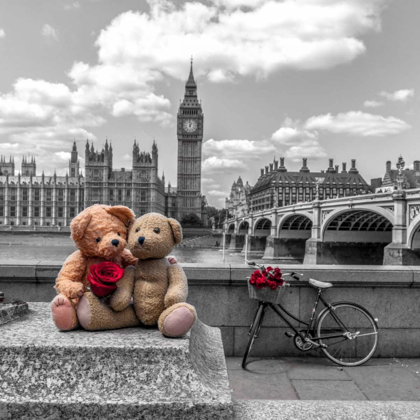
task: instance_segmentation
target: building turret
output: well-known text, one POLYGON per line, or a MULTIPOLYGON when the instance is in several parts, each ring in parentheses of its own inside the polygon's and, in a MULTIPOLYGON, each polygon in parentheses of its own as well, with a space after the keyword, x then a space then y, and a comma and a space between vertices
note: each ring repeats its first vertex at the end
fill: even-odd
POLYGON ((353 159, 351 161, 351 170, 350 168, 349 173, 356 174, 360 173, 359 172, 356 168, 356 161, 357 160, 353 159))
MULTIPOLYGON (((76 142, 74 141, 71 153, 71 157, 69 163, 69 171, 70 177, 75 177, 79 176, 80 170, 80 166, 78 157, 78 153, 76 145, 76 142)), ((86 145, 88 151, 88 144, 87 146, 86 145)))
POLYGON ((1 156, 0 163, 0 175, 10 175, 14 176, 15 174, 15 168, 14 159, 10 155, 8 163, 5 156, 1 156))
POLYGON ((24 156, 22 159, 21 170, 22 175, 25 176, 36 176, 36 165, 35 158, 32 156, 30 159, 24 156))

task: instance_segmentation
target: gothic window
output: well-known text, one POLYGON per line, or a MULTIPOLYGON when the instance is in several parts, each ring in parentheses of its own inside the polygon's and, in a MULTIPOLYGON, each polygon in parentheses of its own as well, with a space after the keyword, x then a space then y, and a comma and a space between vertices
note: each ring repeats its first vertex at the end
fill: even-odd
POLYGON ((50 207, 46 207, 46 217, 51 217, 52 215, 52 208, 50 207))
POLYGON ((4 216, 4 207, 2 206, 0 206, 0 217, 3 216, 4 216))
POLYGON ((16 201, 16 190, 17 189, 13 188, 11 190, 11 201, 16 201))
POLYGON ((23 217, 27 217, 28 215, 28 208, 27 206, 23 206, 22 209, 22 215, 23 217))
POLYGON ((76 176, 75 173, 75 168, 71 168, 71 172, 70 175, 71 177, 75 177, 76 176))
POLYGON ((129 190, 127 190, 126 193, 126 198, 129 199, 130 199, 131 195, 131 191, 129 190))
POLYGON ((64 212, 63 209, 64 211, 63 207, 58 207, 58 217, 61 218, 64 216, 64 212))
POLYGON ((118 201, 122 201, 123 199, 123 193, 122 189, 119 189, 118 192, 118 201))
POLYGON ((146 182, 148 177, 147 176, 147 172, 146 170, 142 170, 141 173, 141 180, 142 182, 146 182))
POLYGON ((64 191, 65 190, 62 189, 58 190, 58 201, 64 201, 64 191))
POLYGON ((11 206, 10 209, 10 215, 11 217, 15 217, 16 215, 16 208, 15 206, 11 206))
POLYGON ((34 215, 35 217, 39 217, 40 215, 40 207, 34 207, 34 215))
POLYGON ((75 211, 75 207, 70 207, 70 216, 71 218, 75 217, 76 213, 75 211))
POLYGON ((40 191, 39 189, 35 189, 34 193, 34 197, 35 201, 39 201, 40 199, 40 191))
POLYGON ((23 201, 27 201, 28 199, 28 191, 27 189, 23 189, 22 193, 22 197, 23 201))
POLYGON ((70 201, 75 201, 76 199, 76 191, 74 190, 70 190, 70 201))
POLYGON ((46 192, 46 201, 51 201, 52 199, 52 191, 51 189, 47 189, 46 192))
POLYGON ((100 171, 98 169, 94 169, 93 174, 93 180, 95 181, 99 181, 100 179, 100 171))
POLYGON ((141 196, 140 201, 144 202, 145 201, 147 200, 147 191, 145 190, 141 190, 141 196))

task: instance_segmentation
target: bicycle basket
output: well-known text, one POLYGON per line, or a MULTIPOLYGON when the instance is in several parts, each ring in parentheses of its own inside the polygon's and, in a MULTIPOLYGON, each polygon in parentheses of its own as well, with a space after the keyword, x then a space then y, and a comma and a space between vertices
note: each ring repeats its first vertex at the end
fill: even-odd
POLYGON ((272 303, 280 303, 281 297, 287 286, 281 286, 274 290, 268 287, 264 287, 260 289, 258 289, 248 281, 249 298, 272 303))

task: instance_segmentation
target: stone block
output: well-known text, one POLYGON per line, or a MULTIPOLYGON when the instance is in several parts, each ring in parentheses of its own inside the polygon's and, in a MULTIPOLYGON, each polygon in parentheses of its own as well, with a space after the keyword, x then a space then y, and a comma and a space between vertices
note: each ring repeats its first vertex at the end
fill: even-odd
POLYGON ((30 303, 31 315, 19 323, 7 324, 1 327, 0 358, 0 418, 99 418, 228 419, 232 418, 232 404, 219 329, 209 327, 198 321, 188 336, 178 339, 164 338, 157 329, 134 328, 101 332, 90 332, 79 330, 64 333, 57 330, 52 321, 48 304, 30 303))
MULTIPOLYGON (((28 313, 28 304, 24 302, 18 302, 14 303, 0 303, 0 325, 3 325, 16 319, 20 318, 24 316, 28 313)), ((1 335, 1 329, 0 331, 0 337, 1 335)))

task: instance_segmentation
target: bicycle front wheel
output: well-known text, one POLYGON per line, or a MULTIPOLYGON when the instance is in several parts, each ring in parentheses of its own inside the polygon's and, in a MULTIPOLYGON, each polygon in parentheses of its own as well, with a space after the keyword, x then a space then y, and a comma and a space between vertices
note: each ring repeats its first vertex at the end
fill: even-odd
POLYGON ((333 362, 343 366, 358 366, 368 361, 373 355, 377 347, 378 339, 378 329, 375 321, 368 311, 362 307, 356 304, 343 302, 335 304, 324 312, 320 314, 317 327, 317 333, 322 350, 326 356, 333 362))

